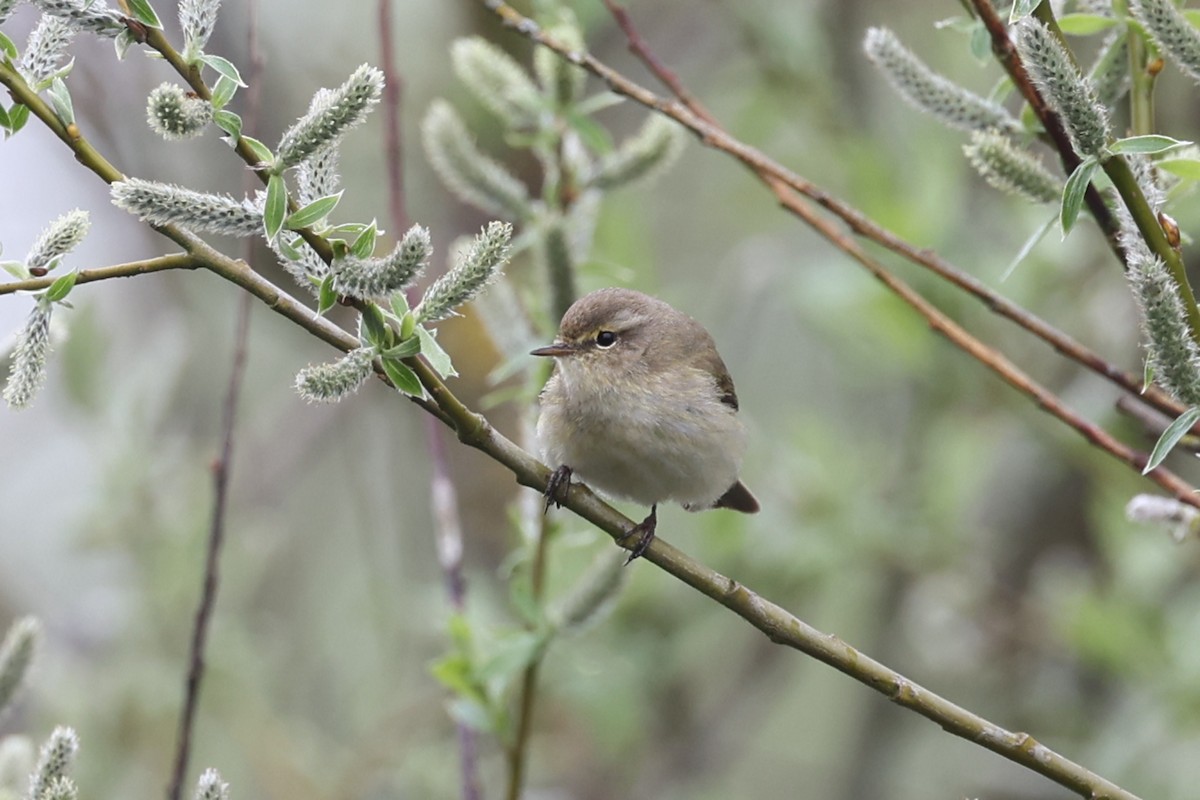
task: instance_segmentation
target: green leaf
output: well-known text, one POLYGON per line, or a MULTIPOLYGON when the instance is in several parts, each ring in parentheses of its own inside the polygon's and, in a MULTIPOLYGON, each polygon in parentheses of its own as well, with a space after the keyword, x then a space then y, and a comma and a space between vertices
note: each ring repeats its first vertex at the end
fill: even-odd
POLYGON ((261 141, 249 136, 242 136, 240 140, 247 145, 258 160, 260 164, 270 164, 274 159, 274 155, 268 147, 261 141))
POLYGON ((115 50, 118 60, 124 60, 130 46, 137 43, 136 38, 131 30, 127 28, 119 33, 113 40, 115 50))
POLYGON ((436 332, 430 331, 418 324, 415 328, 416 335, 420 342, 420 351, 435 371, 443 378, 457 376, 458 372, 454 368, 449 356, 436 340, 436 332))
POLYGON ((328 311, 336 304, 337 298, 337 294, 333 285, 334 279, 332 274, 327 274, 321 281, 318 292, 318 316, 324 315, 328 311))
POLYGON ((0 267, 19 280, 29 279, 31 276, 26 266, 23 262, 11 261, 0 261, 0 267))
POLYGON ((149 4, 148 0, 127 0, 128 7, 133 17, 138 21, 149 27, 156 29, 162 29, 162 24, 154 10, 149 4))
POLYGON ((453 652, 439 658, 430 665, 430 673, 436 680, 456 695, 461 696, 474 697, 483 702, 483 695, 474 679, 472 666, 470 661, 464 653, 458 652, 453 652))
POLYGON ((402 339, 407 339, 412 337, 417 324, 415 314, 409 310, 400 318, 400 334, 402 339))
POLYGON ((7 133, 11 128, 11 123, 8 112, 3 105, 0 105, 0 128, 3 128, 7 133))
POLYGON ((299 209, 288 217, 285 221, 285 227, 293 230, 308 227, 324 218, 335 208, 343 194, 343 190, 333 195, 329 195, 318 199, 299 209))
POLYGON ((74 124, 75 120, 71 98, 68 90, 61 78, 55 77, 52 82, 48 92, 52 106, 58 119, 65 125, 74 124))
POLYGON ((986 63, 991 59, 992 53, 992 43, 991 36, 982 22, 979 22, 972 26, 969 42, 969 50, 974 59, 978 62, 982 63, 986 63))
POLYGON ((1093 157, 1087 157, 1075 170, 1067 180, 1064 189, 1060 214, 1060 221, 1064 240, 1077 220, 1083 204, 1086 192, 1093 176, 1099 167, 1099 162, 1093 157))
POLYGON ((210 102, 215 110, 219 110, 225 107, 235 94, 238 88, 237 84, 232 80, 221 74, 212 89, 210 102))
POLYGON ((242 124, 242 120, 240 116, 227 110, 217 109, 214 113, 213 119, 215 124, 228 135, 224 138, 232 146, 236 146, 238 140, 241 136, 242 124))
POLYGON ((1191 407, 1182 414, 1165 430, 1156 443, 1142 472, 1143 476, 1159 466, 1180 440, 1185 436, 1200 417, 1200 407, 1191 407))
POLYGON ((18 49, 12 40, 4 33, 0 31, 0 55, 9 60, 15 61, 18 57, 18 49))
POLYGON ((1153 383, 1154 373, 1153 363, 1151 359, 1147 358, 1144 362, 1142 390, 1138 393, 1144 395, 1153 383))
MULTIPOLYGON (((403 292, 394 292, 390 298, 390 302, 392 310, 398 320, 402 320, 410 311, 407 298, 403 292)), ((407 338, 404 334, 402 329, 401 334, 402 338, 407 338)))
POLYGON ((380 350, 386 349, 389 345, 388 340, 388 327, 380 309, 373 303, 366 303, 361 314, 363 333, 368 343, 380 350))
POLYGON ((382 355, 392 358, 401 359, 408 358, 416 355, 421 352, 422 346, 421 341, 414 337, 401 342, 398 344, 383 351, 382 355))
POLYGON ((479 680, 488 683, 495 681, 505 685, 541 655, 546 641, 544 634, 533 631, 518 630, 508 634, 494 642, 492 649, 478 669, 477 676, 479 680))
POLYGON ((1156 162, 1156 166, 1163 170, 1188 180, 1200 180, 1200 159, 1192 158, 1168 158, 1156 162))
POLYGON ((67 297, 75 285, 78 275, 78 271, 73 271, 57 278, 46 291, 46 297, 51 302, 60 302, 67 297))
POLYGON ((1041 0, 1016 0, 1013 5, 1010 11, 1009 20, 1010 25, 1027 16, 1033 12, 1041 0))
POLYGON ((1077 36, 1088 36, 1104 31, 1121 23, 1116 17, 1107 17, 1099 14, 1077 13, 1071 13, 1058 17, 1059 26, 1065 34, 1077 36))
POLYGON ((272 174, 268 180, 264 213, 264 224, 265 234, 268 241, 273 241, 282 228, 287 211, 288 202, 286 185, 282 176, 277 174, 272 174))
POLYGON ((363 230, 351 245, 351 253, 358 258, 369 258, 373 254, 375 247, 377 232, 376 224, 373 223, 363 230))
POLYGON ((205 54, 200 57, 200 62, 214 69, 219 75, 224 76, 235 83, 239 87, 246 87, 247 85, 241 78, 240 74, 235 65, 227 59, 215 55, 205 54))
POLYGON ((577 113, 568 113, 566 117, 567 123, 577 132, 581 139, 593 152, 603 154, 613 152, 614 145, 611 135, 607 129, 591 118, 577 113))
POLYGON ((1044 237, 1054 225, 1057 220, 1052 216, 1032 234, 1024 243, 1016 255, 1007 267, 1000 279, 1001 283, 1005 281, 1009 278, 1016 268, 1028 255, 1032 250, 1044 237))
POLYGON ((418 397, 422 397, 424 393, 422 385, 413 370, 399 360, 387 357, 383 357, 382 362, 385 373, 397 389, 406 394, 418 397))
POLYGON ((1109 152, 1115 154, 1151 154, 1165 152, 1192 144, 1191 142, 1178 140, 1164 135, 1151 134, 1124 138, 1113 142, 1108 148, 1109 152))
POLYGON ((29 108, 22 104, 15 104, 9 111, 9 117, 11 134, 15 134, 25 125, 29 118, 30 112, 29 108))

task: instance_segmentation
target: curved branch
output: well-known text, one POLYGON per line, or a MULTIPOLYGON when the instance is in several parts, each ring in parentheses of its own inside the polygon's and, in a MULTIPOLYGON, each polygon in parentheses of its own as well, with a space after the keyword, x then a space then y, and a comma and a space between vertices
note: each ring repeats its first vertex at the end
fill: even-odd
MULTIPOLYGON (((201 262, 188 253, 178 253, 142 260, 95 268, 78 270, 75 285, 115 278, 129 277, 176 269, 196 269, 202 266, 201 262)), ((20 292, 34 292, 47 289, 59 276, 47 276, 43 277, 0 283, 0 296, 20 292)))

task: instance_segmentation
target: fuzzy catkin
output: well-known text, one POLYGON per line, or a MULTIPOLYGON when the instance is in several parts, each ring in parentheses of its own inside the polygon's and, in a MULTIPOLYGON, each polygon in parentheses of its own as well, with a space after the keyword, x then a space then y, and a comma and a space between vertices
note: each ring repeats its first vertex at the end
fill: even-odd
POLYGON ((1018 50, 1031 78, 1050 106, 1057 112, 1076 152, 1081 156, 1101 157, 1110 135, 1107 112, 1100 104, 1090 83, 1079 71, 1056 36, 1040 21, 1025 17, 1017 24, 1015 40, 1018 50))
POLYGON ((238 201, 228 196, 198 192, 174 185, 133 178, 111 184, 110 193, 115 205, 133 214, 143 221, 155 224, 179 224, 194 230, 243 237, 256 235, 262 231, 263 212, 258 202, 249 200, 238 201))
POLYGON ((975 94, 933 71, 899 41, 893 32, 885 28, 875 27, 868 30, 864 38, 863 47, 867 56, 880 70, 898 92, 915 107, 930 114, 951 127, 963 130, 995 130, 1014 135, 1021 133, 1022 125, 1000 105, 975 94))

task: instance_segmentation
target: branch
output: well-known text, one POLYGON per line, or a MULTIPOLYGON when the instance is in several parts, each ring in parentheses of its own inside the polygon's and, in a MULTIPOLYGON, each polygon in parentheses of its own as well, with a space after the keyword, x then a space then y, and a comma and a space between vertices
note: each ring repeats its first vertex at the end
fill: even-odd
MULTIPOLYGON (((97 268, 79 270, 75 281, 76 285, 115 278, 130 277, 175 269, 185 269, 194 270, 204 265, 189 253, 180 253, 97 268)), ((0 296, 20 292, 34 292, 46 289, 56 280, 57 276, 43 277, 0 283, 0 296)))

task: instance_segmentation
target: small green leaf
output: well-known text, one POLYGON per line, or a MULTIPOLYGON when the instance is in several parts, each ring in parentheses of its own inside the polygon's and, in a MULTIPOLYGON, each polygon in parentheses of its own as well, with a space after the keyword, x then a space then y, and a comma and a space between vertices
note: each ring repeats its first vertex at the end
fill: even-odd
POLYGON ((1163 432, 1151 453, 1142 474, 1146 474, 1158 467, 1180 440, 1185 436, 1200 417, 1200 407, 1191 407, 1182 414, 1163 432))
POLYGON ((328 274, 321 280, 318 292, 318 316, 324 315, 328 311, 336 304, 337 298, 337 294, 333 285, 334 279, 332 274, 328 274))
MULTIPOLYGON (((410 311, 407 298, 403 292, 394 292, 390 298, 390 302, 392 310, 398 320, 402 320, 410 311)), ((409 337, 404 334, 402 325, 401 332, 401 338, 405 339, 409 337)))
POLYGON ((74 124, 75 120, 72 101, 68 90, 61 78, 55 77, 52 82, 48 92, 52 106, 58 119, 65 125, 74 124))
POLYGON ((533 631, 520 630, 509 634, 495 642, 492 649, 478 669, 478 679, 484 682, 497 681, 505 685, 541 655, 546 641, 544 634, 533 631))
POLYGON ((461 652, 452 652, 437 659, 430 666, 430 674, 440 683, 456 695, 474 697, 482 701, 483 697, 478 685, 473 678, 473 671, 471 663, 467 656, 461 652))
POLYGON ((449 356, 436 340, 436 332, 428 330, 419 324, 415 329, 416 335, 420 342, 420 350, 433 369, 443 378, 458 376, 449 356))
POLYGON ((595 153, 604 154, 612 152, 614 148, 614 144, 611 135, 607 129, 591 118, 578 113, 569 112, 566 117, 568 125, 577 132, 581 140, 595 153))
POLYGON ((282 228, 287 211, 288 202, 286 185, 282 176, 277 174, 272 174, 269 178, 267 186, 264 213, 264 223, 265 235, 268 241, 273 241, 282 228))
POLYGON ((972 26, 969 42, 969 50, 974 59, 978 62, 985 63, 989 61, 992 55, 992 43, 991 36, 981 21, 972 26))
POLYGON ((116 54, 118 60, 124 60, 130 46, 137 43, 137 39, 131 29, 126 28, 117 35, 113 41, 116 54))
POLYGON ((361 316, 363 332, 367 342, 380 350, 384 350, 389 346, 387 340, 388 327, 380 309, 373 303, 367 303, 364 307, 361 316))
POLYGON ((1116 17, 1107 17, 1099 14, 1077 13, 1071 13, 1058 17, 1058 23, 1063 33, 1076 36, 1089 36, 1107 30, 1121 23, 1116 17))
POLYGON ((400 334, 402 339, 407 339, 413 336, 416 325, 416 318, 414 312, 408 311, 401 317, 400 326, 400 334))
POLYGON ((1099 167, 1099 162, 1093 157, 1087 157, 1075 170, 1067 180, 1064 189, 1060 214, 1060 222, 1064 240, 1073 227, 1077 220, 1083 204, 1086 192, 1093 176, 1099 167))
POLYGON ((421 341, 415 337, 404 341, 382 352, 383 356, 391 358, 400 359, 408 358, 416 355, 421 352, 422 346, 421 341))
POLYGON ((60 302, 67 297, 75 285, 78 275, 78 271, 73 271, 57 278, 46 291, 47 300, 51 302, 60 302))
POLYGON ((1165 135, 1150 134, 1124 138, 1113 142, 1108 148, 1109 152, 1115 154, 1152 154, 1165 152, 1192 144, 1187 141, 1181 141, 1165 135))
POLYGON ((339 191, 338 193, 320 198, 299 209, 288 217, 285 221, 285 227, 293 230, 308 227, 324 218, 336 207, 343 193, 339 191))
POLYGON ((336 225, 330 229, 329 233, 345 234, 356 237, 369 227, 366 223, 348 222, 336 225))
POLYGON ((213 120, 218 127, 228 135, 224 138, 232 146, 236 146, 238 140, 241 136, 242 124, 242 120, 240 116, 227 110, 219 109, 214 111, 213 120))
POLYGON ((215 110, 223 109, 229 102, 235 94, 238 88, 237 84, 232 80, 221 74, 212 89, 210 102, 215 110))
POLYGON ((156 29, 162 29, 162 24, 154 10, 149 4, 148 0, 127 0, 128 7, 133 17, 138 21, 149 27, 156 29))
POLYGON ((8 112, 3 105, 0 105, 0 128, 3 128, 7 133, 11 128, 11 123, 8 112))
POLYGON ((1054 226, 1056 218, 1052 217, 1036 229, 1023 244, 1000 278, 1001 283, 1006 281, 1032 250, 1054 226))
POLYGON ((385 373, 397 389, 406 394, 418 397, 423 396, 424 392, 419 380, 413 370, 399 360, 383 357, 382 363, 385 373))
POLYGON ((1154 374, 1153 364, 1152 359, 1144 359, 1143 381, 1142 388, 1139 394, 1144 395, 1151 386, 1153 382, 1154 374))
POLYGON ((9 60, 15 61, 18 57, 18 49, 12 40, 4 33, 0 31, 0 55, 9 60))
POLYGON ((30 112, 29 108, 22 104, 16 104, 9 109, 9 117, 11 134, 14 134, 24 127, 29 118, 30 112))
POLYGON ((232 81, 239 87, 246 87, 247 85, 242 80, 239 72, 233 63, 222 57, 214 55, 207 54, 200 56, 200 62, 214 69, 218 74, 226 77, 232 81))
POLYGON ((369 258, 373 254, 375 247, 377 232, 376 224, 373 223, 363 230, 351 245, 351 253, 358 258, 369 258))
POLYGON ((1009 20, 1010 25, 1027 16, 1033 12, 1041 0, 1016 0, 1013 5, 1010 11, 1009 20))
POLYGON ((269 164, 274 160, 274 155, 268 147, 264 143, 259 140, 249 136, 242 136, 240 140, 247 145, 258 160, 260 165, 269 164))
POLYGON ((1200 180, 1200 159, 1192 158, 1168 158, 1156 162, 1156 166, 1161 169, 1188 180, 1200 180))
POLYGON ((26 266, 23 262, 15 261, 0 261, 0 267, 19 280, 29 279, 31 276, 26 266))

